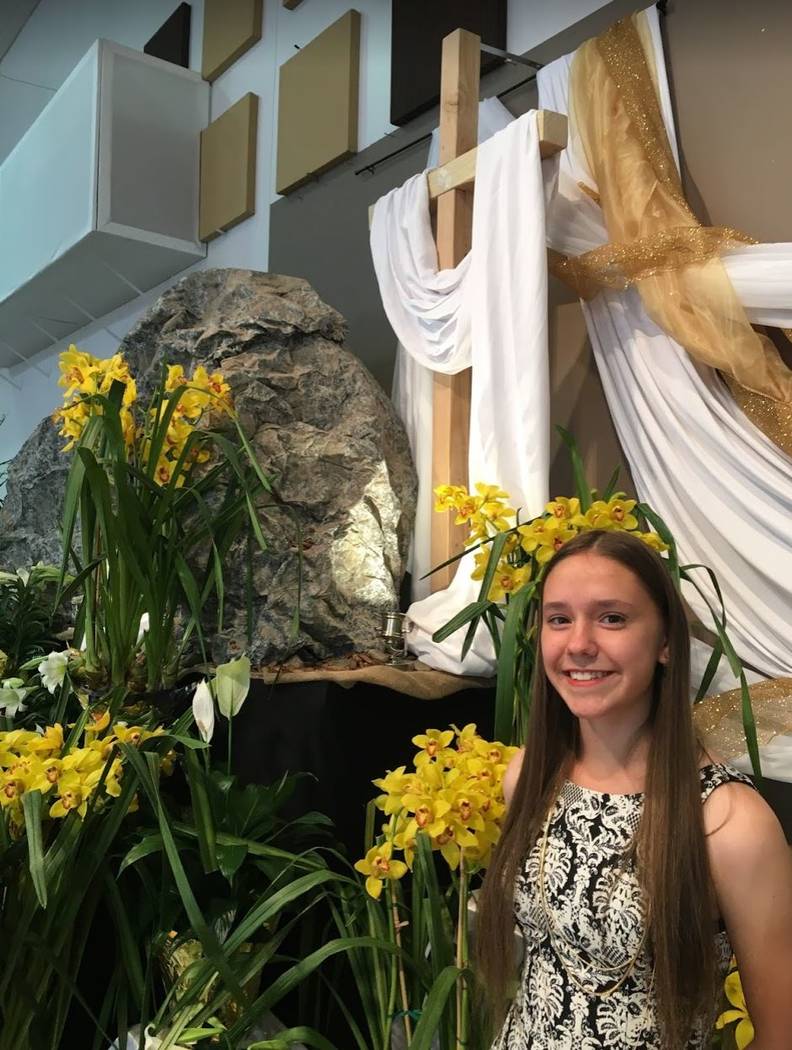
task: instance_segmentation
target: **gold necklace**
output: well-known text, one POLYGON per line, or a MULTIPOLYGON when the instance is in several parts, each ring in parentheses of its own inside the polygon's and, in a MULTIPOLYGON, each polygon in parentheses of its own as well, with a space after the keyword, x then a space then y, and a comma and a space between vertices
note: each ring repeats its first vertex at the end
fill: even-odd
MULTIPOLYGON (((565 936, 556 923, 547 902, 545 888, 545 863, 552 813, 552 806, 546 818, 540 847, 538 880, 538 884, 541 907, 547 924, 549 938, 565 971, 575 985, 583 992, 594 997, 607 998, 620 989, 633 971, 645 945, 647 934, 647 930, 645 925, 640 943, 635 953, 629 961, 627 967, 612 985, 603 990, 586 987, 572 971, 554 942, 554 932, 572 954, 579 954, 576 948, 565 936)), ((599 963, 599 968, 609 973, 617 973, 620 967, 612 967, 599 963)), ((585 970, 585 963, 581 958, 581 968, 585 970)))

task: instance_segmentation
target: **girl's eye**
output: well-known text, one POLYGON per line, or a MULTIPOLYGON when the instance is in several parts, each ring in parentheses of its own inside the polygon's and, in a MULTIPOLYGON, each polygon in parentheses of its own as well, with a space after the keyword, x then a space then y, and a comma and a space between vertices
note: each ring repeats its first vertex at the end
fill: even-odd
POLYGON ((626 618, 623 614, 617 613, 609 613, 604 615, 603 622, 607 625, 622 625, 626 622, 626 618))
POLYGON ((551 626, 562 626, 569 623, 569 618, 559 614, 555 614, 548 617, 546 623, 551 626))

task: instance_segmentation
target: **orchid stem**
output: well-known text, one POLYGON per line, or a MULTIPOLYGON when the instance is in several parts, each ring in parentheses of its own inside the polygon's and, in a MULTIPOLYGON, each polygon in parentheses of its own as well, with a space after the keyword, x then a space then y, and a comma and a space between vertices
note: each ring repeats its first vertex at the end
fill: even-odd
POLYGON ((464 850, 461 850, 458 891, 459 898, 458 910, 456 966, 460 972, 457 979, 456 994, 456 1050, 465 1050, 467 1039, 467 1028, 468 994, 467 983, 461 972, 467 968, 468 962, 467 939, 467 917, 468 875, 465 864, 464 850))
POLYGON ((401 927, 397 904, 394 883, 390 881, 390 890, 392 918, 395 939, 398 950, 398 970, 406 1039, 406 1044, 408 1048, 412 1040, 412 1028, 409 1013, 409 1003, 402 952, 401 927))

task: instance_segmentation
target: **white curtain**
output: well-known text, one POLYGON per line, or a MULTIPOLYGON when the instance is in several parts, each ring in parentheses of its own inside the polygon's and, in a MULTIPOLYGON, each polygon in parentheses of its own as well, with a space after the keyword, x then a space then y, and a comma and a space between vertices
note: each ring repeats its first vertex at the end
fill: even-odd
MULTIPOLYGON (((683 560, 712 566, 721 584, 729 617, 729 633, 741 656, 766 673, 779 676, 792 672, 789 632, 792 611, 792 461, 744 416, 715 372, 699 365, 648 318, 635 289, 622 293, 602 293, 583 308, 608 403, 640 497, 657 509, 677 537, 683 560)), ((735 285, 755 321, 766 322, 789 317, 792 306, 792 245, 763 245, 732 251, 723 258, 729 273, 735 274, 735 285)), ((557 197, 548 210, 548 241, 557 250, 580 252, 608 241, 598 206, 577 188, 578 180, 595 185, 575 147, 575 128, 570 129, 570 147, 562 154, 557 197)), ((567 113, 570 54, 539 72, 540 106, 567 113)), ((656 10, 646 11, 652 33, 661 91, 661 106, 672 145, 676 144, 656 10)), ((705 623, 708 616, 704 602, 690 589, 687 598, 705 623)), ((713 604, 718 600, 706 575, 699 574, 701 587, 713 604)))
MULTIPOLYGON (((372 254, 386 314, 407 354, 430 370, 453 373, 472 366, 469 456, 469 485, 481 480, 501 484, 528 516, 539 513, 547 499, 549 448, 545 226, 545 199, 535 112, 512 122, 480 146, 477 164, 471 253, 453 270, 437 271, 429 217, 425 174, 416 176, 376 203, 371 230, 372 254)), ((407 613, 415 626, 410 638, 411 649, 433 666, 456 673, 492 674, 495 658, 488 635, 482 628, 464 662, 459 659, 463 630, 438 646, 430 636, 477 595, 479 585, 469 579, 468 559, 462 563, 450 588, 413 603, 407 613)), ((419 428, 431 435, 431 422, 420 418, 419 428)))
MULTIPOLYGON (((602 293, 583 308, 608 404, 640 498, 652 505, 667 522, 676 537, 684 562, 711 565, 719 578, 728 615, 728 631, 740 656, 771 676, 792 674, 790 627, 792 623, 792 460, 745 417, 714 370, 698 364, 648 318, 636 290, 602 293)), ((767 244, 734 249, 722 259, 752 322, 788 327, 792 324, 792 244, 767 244)), ((570 145, 561 157, 557 195, 547 214, 548 243, 559 251, 578 254, 608 241, 599 206, 578 188, 578 181, 597 188, 576 145, 575 129, 570 126, 570 145)), ((544 68, 539 74, 539 106, 567 113, 571 54, 544 68)), ((654 47, 663 116, 675 156, 676 142, 657 13, 653 7, 645 11, 654 47)), ((773 744, 772 776, 792 780, 792 750, 784 750, 780 737, 773 744)), ((691 587, 685 594, 701 620, 709 621, 705 604, 691 587)), ((706 575, 698 573, 699 584, 713 605, 718 599, 706 575)), ((736 683, 723 673, 714 688, 731 688, 736 683)))

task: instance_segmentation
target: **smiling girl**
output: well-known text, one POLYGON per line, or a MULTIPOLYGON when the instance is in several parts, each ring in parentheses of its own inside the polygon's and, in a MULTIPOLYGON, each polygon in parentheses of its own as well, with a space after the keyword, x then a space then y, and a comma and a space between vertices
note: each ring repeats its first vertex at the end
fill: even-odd
POLYGON ((544 581, 536 675, 526 745, 508 769, 504 787, 510 810, 482 891, 477 938, 480 976, 495 1017, 502 1018, 514 983, 513 932, 515 917, 523 935, 524 955, 517 991, 494 1046, 498 1050, 598 1050, 602 1047, 677 1050, 708 1047, 720 989, 732 951, 736 955, 755 1032, 754 1050, 792 1049, 792 859, 776 817, 746 777, 709 756, 694 736, 689 697, 689 638, 684 608, 663 560, 638 539, 622 532, 592 531, 568 541, 550 563, 544 581))

